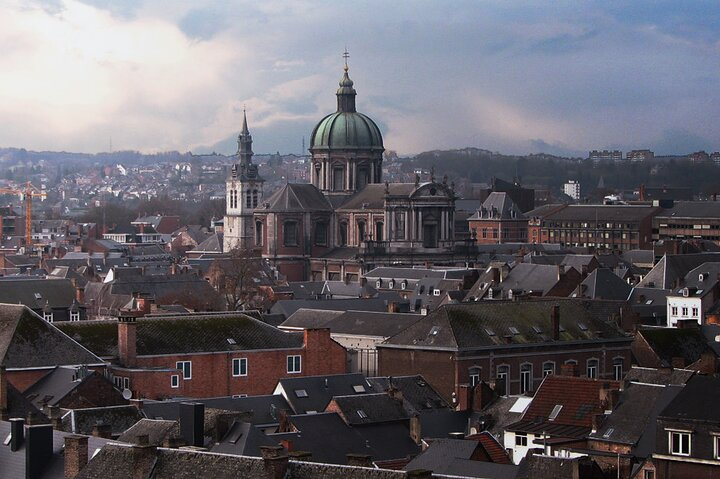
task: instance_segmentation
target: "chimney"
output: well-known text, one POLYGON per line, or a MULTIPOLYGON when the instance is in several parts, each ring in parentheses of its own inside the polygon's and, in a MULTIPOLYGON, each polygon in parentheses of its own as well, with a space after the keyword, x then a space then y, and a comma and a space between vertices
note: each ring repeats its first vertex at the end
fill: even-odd
POLYGON ((432 479, 432 471, 424 469, 417 469, 411 470, 406 472, 406 477, 409 479, 432 479))
POLYGON ((144 401, 141 399, 131 399, 130 402, 130 404, 134 406, 140 411, 142 411, 144 407, 144 401))
POLYGON ((286 451, 291 452, 293 451, 293 441, 289 439, 281 439, 280 443, 286 451))
POLYGON ((261 453, 263 460, 267 479, 283 479, 286 475, 289 457, 283 453, 283 448, 279 446, 261 446, 261 453))
POLYGON ((480 381, 474 388, 472 392, 472 411, 478 412, 482 410, 494 400, 496 396, 494 389, 489 384, 484 381, 480 381))
POLYGON ((591 433, 595 433, 601 428, 603 423, 604 423, 606 416, 603 414, 595 414, 592 418, 592 428, 591 433))
POLYGON ((288 453, 288 456, 292 458, 297 461, 311 462, 312 460, 312 453, 308 451, 292 451, 288 453))
POLYGON ((92 436, 107 439, 112 439, 112 426, 109 424, 100 423, 93 426, 92 432, 92 436))
POLYGON ((418 445, 422 442, 422 428, 420 420, 418 415, 415 415, 410 418, 409 423, 409 430, 411 439, 418 445))
POLYGON ((560 309, 559 305, 553 305, 551 311, 551 319, 553 335, 553 340, 560 340, 560 309))
POLYGON ((346 453, 347 465, 350 466, 359 467, 374 468, 374 466, 371 455, 364 454, 346 453))
POLYGON ((45 467, 51 460, 53 453, 53 430, 51 424, 32 425, 26 428, 25 455, 26 462, 25 465, 25 471, 26 479, 35 479, 41 476, 45 467))
POLYGON ((11 437, 10 448, 12 452, 16 452, 22 447, 24 440, 24 419, 20 418, 11 418, 10 421, 11 437))
POLYGON ((129 311, 121 311, 121 315, 118 319, 118 349, 120 364, 126 367, 131 367, 136 365, 136 330, 137 326, 135 314, 129 311))
POLYGON ((204 414, 205 406, 201 403, 180 403, 180 425, 181 435, 189 446, 203 447, 204 443, 204 414))
POLYGON ((162 447, 167 448, 178 449, 178 448, 186 446, 184 439, 181 437, 172 436, 168 436, 163 440, 162 447))
POLYGON ((157 454, 157 448, 149 444, 149 435, 137 435, 135 443, 132 447, 132 466, 133 474, 132 479, 144 479, 148 477, 155 463, 157 454))
POLYGON ((403 394, 401 390, 391 385, 390 386, 386 392, 391 398, 402 402, 403 400, 403 394))
POLYGON ((457 410, 462 411, 467 411, 471 406, 471 401, 472 387, 468 384, 461 384, 458 391, 457 400, 458 401, 457 410))
POLYGON ((75 479, 88 462, 88 436, 70 435, 65 437, 64 444, 64 479, 75 479))
POLYGON ((0 420, 8 420, 8 413, 9 415, 8 406, 8 385, 6 369, 5 365, 0 365, 0 420))
POLYGON ((62 426, 62 418, 59 406, 55 405, 47 405, 47 415, 53 427, 53 429, 57 430, 62 431, 63 427, 62 426))

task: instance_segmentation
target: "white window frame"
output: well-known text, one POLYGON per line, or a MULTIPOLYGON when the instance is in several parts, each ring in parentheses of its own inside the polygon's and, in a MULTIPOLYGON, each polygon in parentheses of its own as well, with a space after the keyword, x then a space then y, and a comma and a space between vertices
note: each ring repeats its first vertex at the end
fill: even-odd
POLYGON ((70 311, 70 321, 79 321, 80 319, 80 312, 78 311, 70 311))
POLYGON ((54 321, 54 316, 53 312, 48 312, 50 313, 43 312, 43 319, 48 322, 51 323, 54 321))
POLYGON ((480 382, 481 372, 481 367, 477 366, 474 366, 469 368, 469 381, 471 386, 475 386, 476 385, 480 382))
POLYGON ((302 355, 287 355, 287 374, 298 374, 302 373, 302 355))
POLYGON ((520 367, 520 393, 523 394, 528 391, 531 391, 533 386, 533 365, 530 363, 523 363, 520 367))
POLYGON ((515 446, 526 447, 528 446, 528 437, 527 433, 520 433, 516 432, 515 435, 515 446))
POLYGON ((613 358, 613 379, 617 381, 623 380, 624 372, 624 358, 620 357, 615 357, 617 358, 613 358), (618 369, 619 371, 620 374, 618 374, 618 369))
POLYGON ((179 388, 179 380, 180 376, 176 374, 172 374, 170 378, 171 379, 170 383, 170 387, 173 388, 179 388))
POLYGON ((241 358, 232 358, 232 373, 233 377, 242 377, 248 375, 248 362, 246 357, 241 358))
POLYGON ((687 317, 688 315, 688 308, 687 306, 683 306, 682 309, 682 317, 687 317))
POLYGON ((692 316, 696 318, 699 317, 699 308, 697 307, 692 307, 692 316))
POLYGON ((671 306, 671 316, 678 316, 678 307, 676 306, 671 306))
POLYGON ((182 376, 183 380, 192 380, 192 361, 176 361, 176 369, 182 370, 182 376))
POLYGON ((692 449, 691 435, 691 431, 680 430, 676 430, 668 429, 668 451, 671 455, 680 456, 690 456, 692 449), (682 439, 683 435, 687 437, 687 452, 682 452, 682 439), (679 445, 677 453, 675 450, 675 445, 679 445), (679 442, 677 444, 675 441, 676 438, 679 442))
POLYGON ((543 377, 555 374, 556 366, 555 362, 553 361, 547 361, 543 363, 543 377), (550 368, 546 367, 550 365, 550 368))
POLYGON ((588 378, 593 379, 599 379, 599 367, 600 363, 599 359, 595 358, 591 358, 586 361, 586 374, 588 378), (591 373, 592 370, 592 375, 591 373))
POLYGON ((713 456, 715 460, 720 460, 720 433, 711 433, 713 440, 714 452, 713 456))

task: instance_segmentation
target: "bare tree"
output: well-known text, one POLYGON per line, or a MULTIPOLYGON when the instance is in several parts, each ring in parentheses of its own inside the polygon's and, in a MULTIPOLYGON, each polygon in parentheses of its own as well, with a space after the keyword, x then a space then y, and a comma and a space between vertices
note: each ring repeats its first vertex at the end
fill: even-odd
POLYGON ((209 268, 208 279, 213 286, 225 299, 229 310, 253 309, 261 306, 265 299, 259 287, 264 279, 262 260, 257 250, 235 247, 230 251, 228 256, 216 259, 209 268))

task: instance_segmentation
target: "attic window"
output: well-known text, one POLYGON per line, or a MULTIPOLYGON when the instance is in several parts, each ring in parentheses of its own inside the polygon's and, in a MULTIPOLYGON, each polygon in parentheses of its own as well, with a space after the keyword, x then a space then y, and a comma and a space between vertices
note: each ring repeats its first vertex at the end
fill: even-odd
POLYGON ((438 326, 433 326, 430 331, 429 334, 431 336, 435 336, 439 333, 440 329, 438 326))
POLYGON ((608 428, 608 430, 603 434, 603 438, 607 439, 608 438, 611 436, 614 431, 614 428, 608 428))
POLYGON ((651 305, 653 302, 653 300, 651 299, 648 300, 644 303, 647 305, 651 305))
POLYGON ((555 405, 548 418, 551 421, 555 420, 561 411, 563 407, 563 405, 555 405))
POLYGON ((518 329, 512 326, 511 326, 507 329, 509 330, 511 334, 516 335, 520 334, 520 333, 518 329))
POLYGON ((488 328, 484 328, 485 331, 488 336, 495 336, 496 334, 492 329, 488 328))
POLYGON ((40 300, 42 299, 42 295, 41 294, 36 292, 35 294, 34 292, 34 296, 36 300, 40 300))
POLYGON ((433 293, 435 297, 436 296, 440 296, 440 289, 434 289, 433 293))
POLYGON ((538 334, 540 334, 544 331, 538 326, 533 326, 532 328, 535 333, 538 334))
POLYGON ((366 391, 365 387, 362 385, 353 385, 353 389, 355 393, 365 393, 366 391))
POLYGON ((578 327, 583 331, 587 331, 588 329, 588 328, 584 323, 578 322, 578 327))
POLYGON ((227 338, 227 342, 231 345, 235 345, 236 343, 236 341, 232 338, 227 338))
POLYGON ((302 389, 297 389, 293 391, 295 392, 296 397, 301 398, 307 398, 308 396, 308 394, 306 390, 302 389))
POLYGON ((358 416, 362 419, 366 419, 368 417, 366 413, 362 410, 357 410, 357 412, 358 416))
POLYGON ((702 289, 700 289, 696 291, 696 295, 699 296, 703 293, 704 290, 702 289))

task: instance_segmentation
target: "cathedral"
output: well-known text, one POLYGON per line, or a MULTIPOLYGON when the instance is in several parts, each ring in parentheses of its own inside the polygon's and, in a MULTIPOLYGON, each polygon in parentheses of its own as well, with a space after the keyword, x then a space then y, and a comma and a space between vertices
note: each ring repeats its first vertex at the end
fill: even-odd
POLYGON ((459 264, 465 256, 455 244, 455 192, 445 179, 437 183, 433 174, 428 181, 422 183, 417 175, 414 183, 383 183, 382 163, 384 150, 382 134, 372 119, 356 110, 356 92, 346 64, 337 91, 337 111, 324 117, 312 131, 310 147, 310 184, 290 183, 266 197, 263 193, 263 181, 252 161, 252 140, 244 113, 242 131, 238 138, 238 162, 231 167, 226 184, 227 207, 224 225, 224 252, 234 247, 259 249, 263 257, 290 281, 319 280, 359 281, 362 274, 377 266, 390 265, 459 264))

